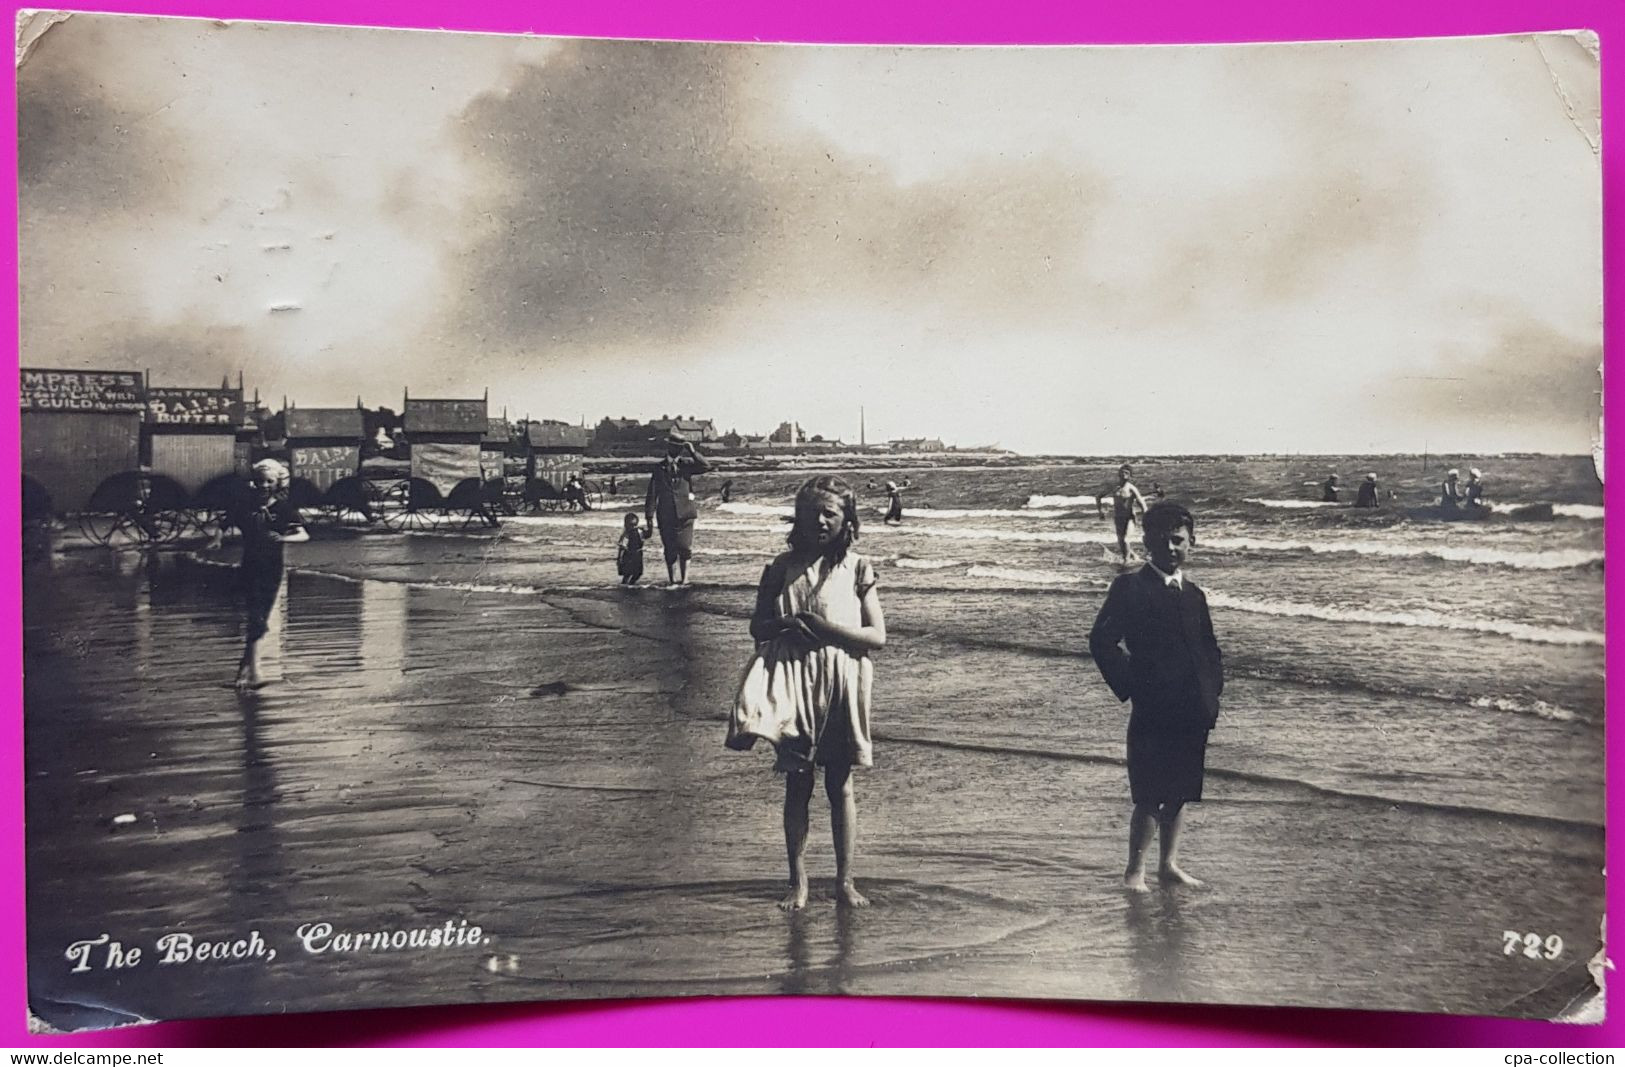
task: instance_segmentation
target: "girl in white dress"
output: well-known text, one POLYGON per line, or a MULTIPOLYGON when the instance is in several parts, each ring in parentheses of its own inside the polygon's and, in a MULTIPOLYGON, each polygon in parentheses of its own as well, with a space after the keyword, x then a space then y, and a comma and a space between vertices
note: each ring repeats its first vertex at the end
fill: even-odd
POLYGON ((824 769, 837 865, 837 903, 860 908, 869 902, 855 888, 853 873, 857 816, 850 770, 873 765, 870 729, 871 653, 884 647, 886 635, 872 564, 850 549, 860 532, 856 496, 844 480, 829 475, 812 478, 798 490, 788 550, 769 563, 761 579, 750 629, 759 646, 744 674, 729 725, 727 746, 747 750, 761 737, 775 745, 778 769, 786 774, 784 823, 791 887, 779 906, 787 911, 803 909, 809 897, 805 858, 809 807, 816 766, 824 769))

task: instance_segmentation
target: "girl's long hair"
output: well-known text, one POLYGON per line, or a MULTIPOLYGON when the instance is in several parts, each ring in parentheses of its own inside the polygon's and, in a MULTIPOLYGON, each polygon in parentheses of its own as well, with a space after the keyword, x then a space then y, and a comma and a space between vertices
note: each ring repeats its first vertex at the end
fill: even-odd
POLYGON ((817 553, 816 533, 802 519, 821 494, 836 496, 841 502, 844 519, 842 531, 828 553, 832 563, 841 563, 853 543, 858 540, 860 527, 857 499, 854 490, 842 479, 833 475, 819 475, 808 480, 798 489, 795 499, 795 517, 787 541, 793 550, 803 553, 817 553))

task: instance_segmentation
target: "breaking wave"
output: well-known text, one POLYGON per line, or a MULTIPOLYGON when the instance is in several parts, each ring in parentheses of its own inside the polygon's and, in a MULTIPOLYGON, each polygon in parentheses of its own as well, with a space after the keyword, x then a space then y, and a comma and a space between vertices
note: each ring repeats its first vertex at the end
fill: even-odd
POLYGON ((1009 518, 1052 519, 1065 517, 1069 512, 1061 510, 997 509, 966 509, 919 507, 908 506, 905 502, 905 514, 907 518, 946 519, 975 518, 1009 518))
POLYGON ((1426 545, 1393 541, 1319 539, 1310 541, 1220 535, 1204 537, 1201 543, 1210 548, 1256 551, 1305 552, 1320 554, 1353 554, 1403 558, 1431 557, 1450 562, 1497 566, 1528 570, 1556 570, 1595 565, 1603 561, 1603 552, 1581 549, 1517 550, 1478 545, 1441 543, 1426 545))
POLYGON ((1023 507, 1023 514, 1030 514, 1032 509, 1073 508, 1085 506, 1092 506, 1097 499, 1092 495, 1082 496, 1048 495, 1036 494, 1030 496, 1023 507))
POLYGON ((1287 617, 1311 618, 1329 621, 1453 630, 1494 634, 1529 642, 1571 646, 1586 645, 1601 646, 1605 640, 1601 633, 1561 627, 1544 626, 1497 619, 1477 619, 1450 615, 1430 610, 1390 612, 1240 597, 1210 590, 1206 594, 1211 605, 1251 613, 1287 617))
POLYGON ((1244 498, 1244 503, 1276 509, 1304 509, 1337 508, 1346 506, 1338 502, 1299 500, 1290 500, 1259 498, 1244 498))
POLYGON ((1069 585, 1078 584, 1086 579, 1067 575, 1047 570, 992 566, 972 565, 967 573, 970 577, 1025 583, 1055 585, 1069 585))

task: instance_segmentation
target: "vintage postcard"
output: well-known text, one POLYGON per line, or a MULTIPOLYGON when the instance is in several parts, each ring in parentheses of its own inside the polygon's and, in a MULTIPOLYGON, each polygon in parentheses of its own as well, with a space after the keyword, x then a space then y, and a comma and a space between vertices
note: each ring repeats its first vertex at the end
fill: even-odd
POLYGON ((18 24, 24 622, 29 1011, 40 1029, 73 1030, 179 1017, 538 999, 794 993, 1276 1004, 1595 1020, 1603 1013, 1603 523, 1599 436, 1602 297, 1598 42, 1586 32, 1462 39, 1185 47, 837 47, 531 38, 33 12, 18 24))

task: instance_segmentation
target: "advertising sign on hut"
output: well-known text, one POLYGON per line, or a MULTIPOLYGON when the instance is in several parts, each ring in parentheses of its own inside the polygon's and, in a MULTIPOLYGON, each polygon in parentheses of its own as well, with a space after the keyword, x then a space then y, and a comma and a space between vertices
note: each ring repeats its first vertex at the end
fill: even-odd
POLYGON ((324 492, 339 480, 353 476, 357 470, 359 462, 359 447, 352 445, 335 445, 331 446, 295 446, 290 449, 294 476, 307 480, 324 492))
POLYGON ((456 485, 467 478, 482 478, 482 454, 478 444, 441 442, 415 442, 412 447, 411 460, 412 476, 433 483, 443 496, 449 494, 456 485))
POLYGON ((75 371, 23 368, 21 372, 20 394, 21 410, 38 412, 129 413, 143 411, 143 381, 140 373, 123 371, 75 371))
POLYGON ((177 387, 152 387, 147 390, 146 414, 148 423, 170 425, 215 426, 233 426, 242 405, 240 390, 230 389, 177 387))
POLYGON ((404 403, 403 417, 406 434, 414 439, 424 434, 484 434, 488 431, 487 403, 485 399, 425 399, 407 398, 404 403))

